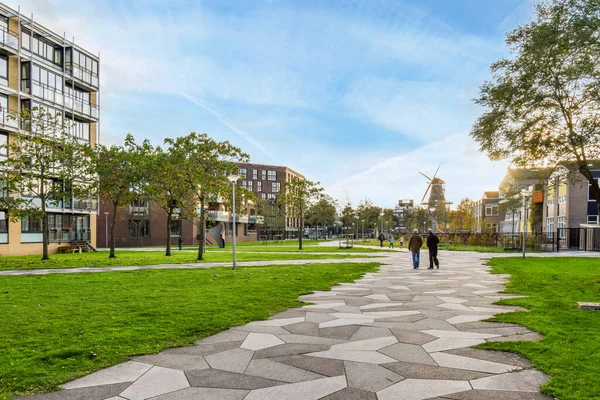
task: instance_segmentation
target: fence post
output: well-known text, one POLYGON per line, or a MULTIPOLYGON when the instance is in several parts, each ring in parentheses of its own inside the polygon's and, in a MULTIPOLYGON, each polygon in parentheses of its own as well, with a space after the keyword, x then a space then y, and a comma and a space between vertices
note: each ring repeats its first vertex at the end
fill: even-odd
POLYGON ((560 250, 559 236, 560 228, 557 228, 556 233, 556 235, 553 241, 554 242, 556 243, 556 251, 559 252, 560 250))
POLYGON ((585 228, 583 229, 584 233, 584 251, 587 251, 587 234, 588 228, 585 228))

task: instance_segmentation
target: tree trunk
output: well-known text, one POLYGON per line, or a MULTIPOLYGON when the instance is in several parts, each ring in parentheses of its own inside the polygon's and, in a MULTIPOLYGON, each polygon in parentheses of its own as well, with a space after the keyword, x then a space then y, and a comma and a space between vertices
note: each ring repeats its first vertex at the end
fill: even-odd
POLYGON ((197 261, 203 261, 203 253, 205 241, 205 219, 204 200, 204 196, 200 196, 200 216, 198 226, 199 244, 197 261))
POLYGON ((170 211, 167 214, 167 225, 166 229, 167 237, 166 252, 165 256, 171 256, 171 222, 172 210, 168 210, 170 211))
POLYGON ((43 251, 42 260, 49 260, 49 255, 48 246, 49 242, 48 233, 48 217, 46 212, 45 201, 45 197, 43 197, 42 199, 41 197, 42 203, 42 210, 43 214, 42 221, 42 225, 43 247, 43 251))
POLYGON ((304 216, 302 210, 300 213, 300 219, 299 224, 300 222, 299 237, 299 250, 302 250, 303 248, 303 239, 304 221, 304 216))
POLYGON ((116 224, 117 216, 118 205, 117 202, 113 202, 113 213, 111 217, 111 221, 109 242, 110 250, 109 254, 109 258, 116 258, 115 253, 115 228, 116 224))

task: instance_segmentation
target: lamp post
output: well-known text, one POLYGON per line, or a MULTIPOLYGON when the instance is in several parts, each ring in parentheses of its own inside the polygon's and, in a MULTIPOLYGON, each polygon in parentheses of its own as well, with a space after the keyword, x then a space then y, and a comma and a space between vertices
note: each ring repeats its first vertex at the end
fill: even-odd
POLYGON ((362 237, 363 243, 365 239, 364 234, 364 220, 361 220, 362 226, 362 237))
POLYGON ((232 174, 228 176, 228 180, 232 183, 232 240, 233 262, 233 269, 236 270, 236 230, 235 207, 235 187, 236 183, 240 178, 240 176, 236 174, 232 174))
POLYGON ((380 233, 383 233, 383 220, 384 212, 380 212, 381 225, 381 228, 380 233))
POLYGON ((105 218, 105 247, 108 248, 108 227, 107 218, 109 214, 109 212, 104 212, 105 218))
POLYGON ((354 217, 356 221, 356 240, 358 241, 359 225, 359 216, 356 216, 354 217))
POLYGON ((522 250, 522 257, 525 258, 526 245, 527 225, 527 199, 530 194, 531 196, 531 191, 528 189, 522 189, 521 193, 523 197, 523 229, 522 250))

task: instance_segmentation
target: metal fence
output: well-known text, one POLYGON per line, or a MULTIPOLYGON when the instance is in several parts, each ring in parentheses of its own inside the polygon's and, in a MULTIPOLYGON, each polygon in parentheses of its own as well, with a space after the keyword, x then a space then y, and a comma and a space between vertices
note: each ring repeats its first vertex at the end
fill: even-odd
POLYGON ((556 235, 557 251, 564 250, 587 251, 600 251, 600 228, 558 228, 556 235))
MULTIPOLYGON (((522 249, 524 233, 486 233, 464 232, 455 232, 453 233, 444 233, 437 234, 442 244, 464 246, 468 245, 470 246, 493 247, 502 248, 506 250, 517 250, 522 249)), ((544 232, 527 232, 525 238, 525 243, 526 249, 538 251, 556 251, 556 244, 553 239, 553 234, 549 235, 544 232)))

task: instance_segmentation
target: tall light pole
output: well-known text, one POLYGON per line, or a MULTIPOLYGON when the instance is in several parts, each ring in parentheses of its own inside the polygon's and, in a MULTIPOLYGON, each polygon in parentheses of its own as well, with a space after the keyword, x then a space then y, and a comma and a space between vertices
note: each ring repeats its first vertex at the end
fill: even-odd
POLYGON ((104 212, 105 218, 105 247, 108 248, 108 227, 107 218, 109 214, 109 212, 104 212))
POLYGON ((363 242, 365 240, 364 233, 364 220, 361 220, 362 226, 362 238, 363 242))
POLYGON ((356 221, 356 239, 358 240, 359 224, 359 216, 356 216, 354 217, 356 221))
POLYGON ((232 183, 232 240, 233 262, 233 269, 236 270, 236 229, 235 206, 235 189, 236 183, 241 177, 237 174, 232 174, 228 176, 228 180, 232 183))
POLYGON ((382 212, 378 215, 380 215, 381 223, 381 228, 380 233, 383 233, 383 220, 384 212, 382 212))

